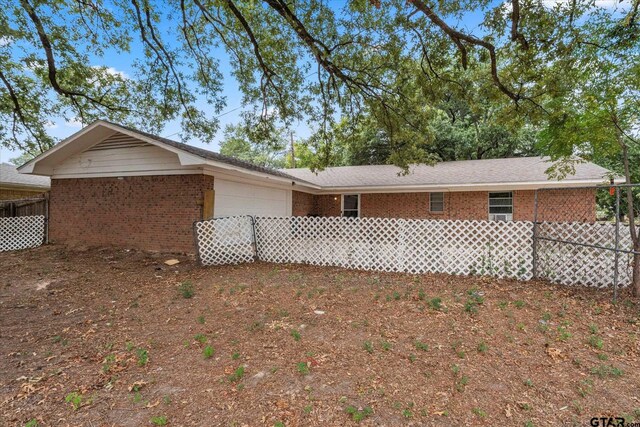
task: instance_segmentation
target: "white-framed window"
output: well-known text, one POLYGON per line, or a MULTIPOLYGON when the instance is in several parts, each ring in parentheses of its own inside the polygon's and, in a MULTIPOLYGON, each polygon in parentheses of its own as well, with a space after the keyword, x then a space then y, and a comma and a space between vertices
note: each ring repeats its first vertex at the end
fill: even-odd
POLYGON ((435 213, 444 213, 444 192, 434 192, 429 194, 429 208, 430 212, 435 213))
POLYGON ((511 221, 513 218, 513 192, 489 192, 489 221, 511 221))
POLYGON ((359 217, 360 209, 360 194, 342 194, 342 216, 347 217, 359 217))

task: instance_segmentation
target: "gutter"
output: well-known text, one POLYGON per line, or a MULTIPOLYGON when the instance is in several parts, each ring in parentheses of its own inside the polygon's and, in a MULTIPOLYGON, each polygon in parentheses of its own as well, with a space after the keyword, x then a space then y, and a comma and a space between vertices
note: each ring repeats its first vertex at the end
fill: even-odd
MULTIPOLYGON (((546 181, 526 182, 477 183, 449 185, 445 184, 431 185, 427 184, 397 185, 382 186, 378 185, 350 186, 320 186, 318 191, 313 192, 313 194, 360 193, 403 193, 443 191, 450 192, 477 191, 501 191, 524 190, 533 190, 545 188, 565 188, 570 187, 583 188, 594 187, 600 185, 606 185, 610 182, 599 179, 590 179, 588 180, 546 181)), ((617 184, 626 182, 623 178, 616 178, 614 182, 617 184)))

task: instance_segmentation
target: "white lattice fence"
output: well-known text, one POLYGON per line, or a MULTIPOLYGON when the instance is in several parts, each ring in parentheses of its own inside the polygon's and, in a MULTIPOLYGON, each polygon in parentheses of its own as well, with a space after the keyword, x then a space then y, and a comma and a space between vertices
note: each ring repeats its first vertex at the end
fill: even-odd
POLYGON ((527 279, 531 277, 532 255, 532 223, 526 222, 453 221, 411 220, 380 218, 311 217, 260 218, 255 219, 258 259, 271 262, 288 262, 338 266, 359 269, 418 273, 433 272, 456 274, 479 274, 527 279))
POLYGON ((40 246, 44 243, 45 231, 45 216, 24 216, 22 217, 6 217, 0 218, 0 252, 24 249, 40 246))
POLYGON ((197 244, 199 259, 203 265, 212 265, 235 264, 246 262, 253 262, 255 254, 255 246, 253 231, 252 217, 248 216, 219 218, 195 223, 196 244, 197 244))
MULTIPOLYGON (((615 224, 587 223, 570 223, 550 222, 539 224, 537 233, 539 237, 566 241, 571 243, 565 243, 540 239, 537 246, 538 270, 538 277, 566 285, 582 285, 598 287, 612 286, 615 257, 613 250, 608 250, 579 245, 584 244, 596 245, 611 249, 615 248, 615 224)), ((632 275, 631 255, 620 253, 619 258, 619 286, 626 286, 630 284, 632 275)), ((633 247, 628 227, 620 226, 619 248, 629 250, 633 247)))
MULTIPOLYGON (((479 221, 411 220, 380 218, 310 217, 230 217, 196 223, 196 233, 200 258, 204 265, 233 264, 253 261, 255 256, 262 261, 281 263, 303 263, 368 270, 417 273, 473 274, 526 279, 533 277, 533 223, 517 221, 503 222, 479 221)), ((538 277, 566 285, 609 286, 613 283, 614 251, 544 240, 537 240, 538 277)), ((610 224, 568 223, 543 223, 538 225, 538 236, 612 248, 615 244, 615 226, 610 224)), ((619 284, 624 287, 631 281, 631 255, 620 254, 619 284)), ((631 241, 628 228, 620 227, 620 248, 631 249, 631 241)))

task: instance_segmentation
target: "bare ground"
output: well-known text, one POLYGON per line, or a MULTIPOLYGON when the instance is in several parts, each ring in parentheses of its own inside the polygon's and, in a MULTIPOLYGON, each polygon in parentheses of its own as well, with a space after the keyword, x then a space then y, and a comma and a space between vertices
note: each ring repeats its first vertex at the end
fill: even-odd
POLYGON ((127 426, 162 425, 356 425, 398 425, 587 425, 594 416, 640 418, 639 303, 623 292, 619 305, 612 305, 610 291, 559 287, 544 283, 455 276, 390 274, 296 265, 254 264, 203 269, 185 255, 175 267, 164 266, 165 255, 111 249, 79 250, 50 246, 26 251, 0 254, 0 425, 23 425, 34 418, 41 425, 127 426), (194 295, 187 297, 191 282, 194 295))

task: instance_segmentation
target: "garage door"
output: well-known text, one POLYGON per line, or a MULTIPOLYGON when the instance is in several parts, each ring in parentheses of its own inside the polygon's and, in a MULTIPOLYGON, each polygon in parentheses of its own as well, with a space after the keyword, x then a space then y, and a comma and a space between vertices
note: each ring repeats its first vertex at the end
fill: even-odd
POLYGON ((225 180, 214 178, 215 197, 214 208, 214 217, 221 217, 243 215, 268 216, 291 216, 292 210, 291 205, 292 190, 279 189, 225 180))

